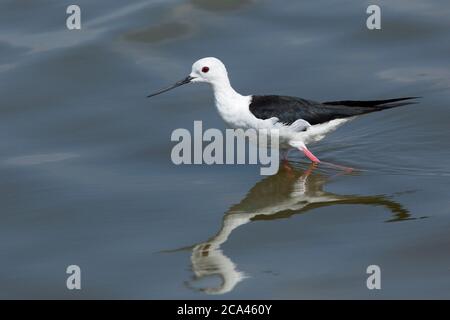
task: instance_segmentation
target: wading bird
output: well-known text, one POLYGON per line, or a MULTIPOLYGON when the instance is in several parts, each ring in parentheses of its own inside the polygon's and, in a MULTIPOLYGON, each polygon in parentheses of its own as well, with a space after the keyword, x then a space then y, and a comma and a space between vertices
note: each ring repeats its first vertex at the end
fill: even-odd
POLYGON ((355 116, 405 105, 412 103, 407 101, 418 97, 407 97, 383 100, 363 101, 346 100, 342 101, 317 102, 296 97, 275 95, 241 95, 232 88, 225 65, 219 59, 212 57, 207 57, 194 62, 190 75, 184 79, 147 97, 152 97, 185 84, 203 82, 211 84, 214 92, 215 104, 220 115, 227 125, 234 129, 279 129, 279 144, 283 158, 287 159, 289 150, 295 148, 300 150, 315 164, 321 161, 305 146, 323 139, 329 133, 355 116))

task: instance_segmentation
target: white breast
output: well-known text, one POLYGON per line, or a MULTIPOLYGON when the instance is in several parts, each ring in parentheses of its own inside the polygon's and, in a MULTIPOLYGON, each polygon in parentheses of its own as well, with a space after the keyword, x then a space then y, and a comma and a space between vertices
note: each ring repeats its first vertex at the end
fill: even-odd
POLYGON ((249 106, 251 102, 251 96, 245 96, 241 95, 228 86, 216 86, 214 88, 215 105, 219 114, 228 127, 235 129, 247 129, 251 128, 256 129, 260 129, 265 128, 270 129, 272 126, 272 121, 259 119, 254 116, 249 110, 249 106))

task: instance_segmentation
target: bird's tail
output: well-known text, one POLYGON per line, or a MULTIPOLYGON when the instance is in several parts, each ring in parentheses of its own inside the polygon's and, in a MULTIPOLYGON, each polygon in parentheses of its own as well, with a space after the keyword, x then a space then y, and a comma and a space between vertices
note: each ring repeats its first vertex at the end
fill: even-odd
POLYGON ((372 111, 377 111, 397 107, 411 104, 415 104, 416 102, 410 100, 421 98, 419 97, 404 97, 402 98, 389 99, 383 100, 361 101, 352 100, 336 101, 323 102, 323 104, 328 105, 339 105, 343 106, 363 108, 367 108, 369 112, 372 111))

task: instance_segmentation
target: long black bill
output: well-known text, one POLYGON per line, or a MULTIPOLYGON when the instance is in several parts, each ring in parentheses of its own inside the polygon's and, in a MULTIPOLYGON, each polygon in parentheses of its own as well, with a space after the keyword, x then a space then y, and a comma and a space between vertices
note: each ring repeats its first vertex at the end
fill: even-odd
POLYGON ((173 89, 180 86, 191 82, 191 81, 194 77, 189 76, 184 79, 179 81, 172 85, 166 88, 160 90, 154 93, 147 96, 148 98, 151 97, 155 96, 173 89))

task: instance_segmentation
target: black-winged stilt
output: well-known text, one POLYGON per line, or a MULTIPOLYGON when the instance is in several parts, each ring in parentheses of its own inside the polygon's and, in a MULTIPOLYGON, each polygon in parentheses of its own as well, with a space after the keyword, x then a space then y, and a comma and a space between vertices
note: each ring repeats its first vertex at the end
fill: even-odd
POLYGON ((407 101, 418 97, 407 97, 383 100, 365 101, 353 101, 349 100, 341 101, 317 102, 296 97, 273 95, 241 95, 232 88, 225 65, 219 59, 212 57, 207 57, 194 62, 190 75, 184 79, 147 97, 151 97, 189 83, 205 82, 212 85, 217 109, 221 117, 229 127, 236 129, 278 129, 280 138, 279 147, 286 158, 290 149, 296 148, 302 151, 313 163, 321 162, 305 145, 324 139, 325 135, 355 116, 405 105, 412 103, 407 101))

